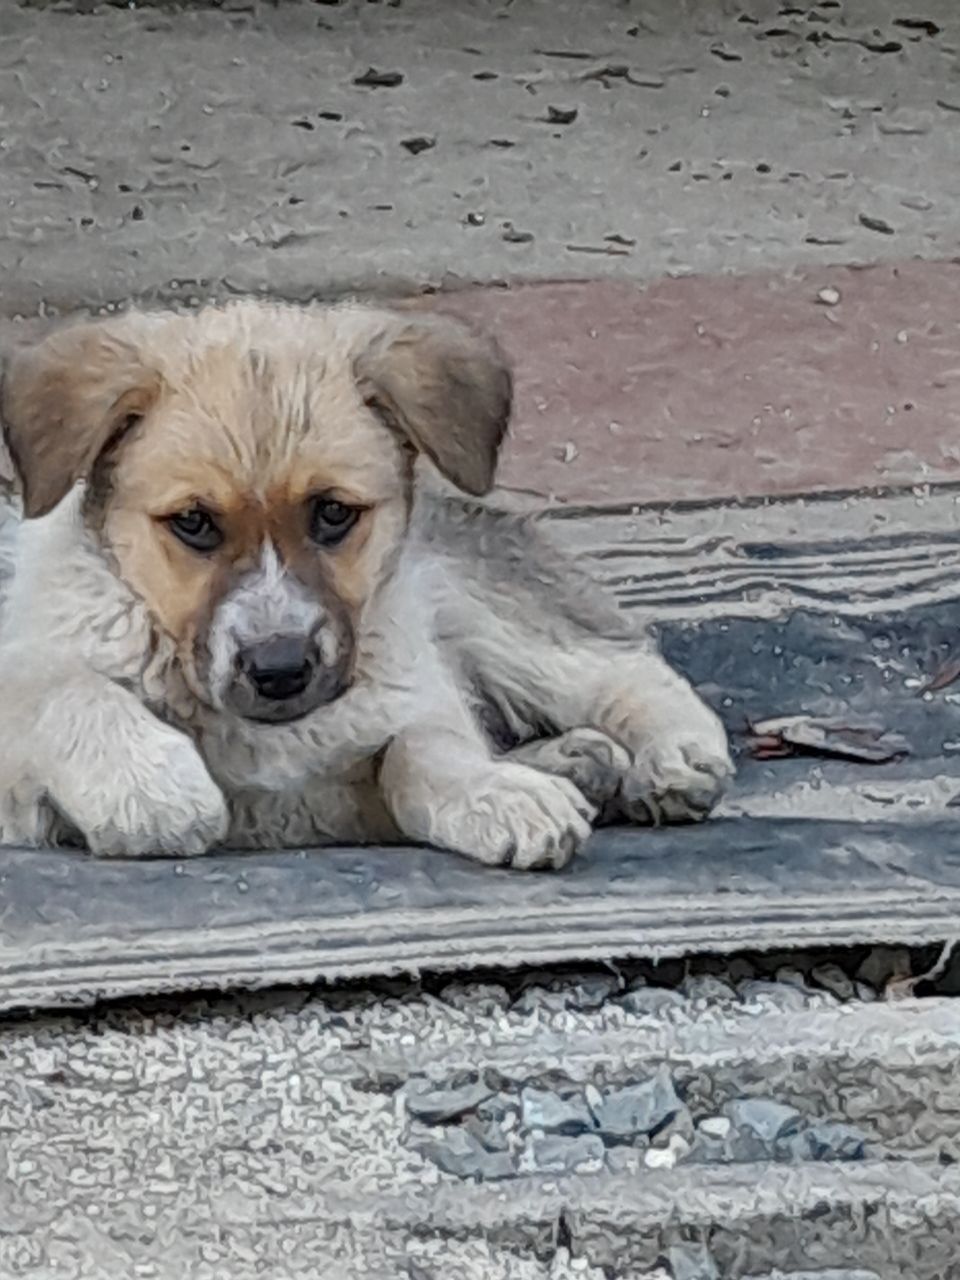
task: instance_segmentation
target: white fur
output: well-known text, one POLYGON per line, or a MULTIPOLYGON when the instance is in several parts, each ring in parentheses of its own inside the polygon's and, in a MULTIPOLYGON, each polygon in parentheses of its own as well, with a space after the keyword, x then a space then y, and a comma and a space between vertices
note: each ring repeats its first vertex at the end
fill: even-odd
MULTIPOLYGON (((454 587, 443 562, 412 543, 364 623, 356 683, 339 700, 290 725, 256 725, 197 705, 182 688, 167 654, 145 661, 149 622, 144 608, 112 573, 81 525, 77 492, 48 516, 20 527, 0 644, 0 682, 6 692, 0 760, 0 837, 3 843, 40 843, 62 837, 65 818, 99 854, 199 853, 218 841, 244 847, 412 839, 452 848, 486 862, 528 867, 562 865, 587 837, 593 810, 571 782, 520 762, 493 760, 435 637, 435 620, 454 587), (182 726, 165 724, 148 706, 182 726), (373 761, 386 750, 378 775, 373 761)), ((585 682, 583 655, 538 649, 532 658, 508 619, 487 618, 480 633, 506 684, 516 679, 518 700, 536 693, 533 679, 571 723, 593 723, 627 745, 634 760, 627 772, 628 797, 663 820, 694 816, 700 803, 708 808, 729 771, 725 737, 715 717, 655 653, 637 652, 611 670, 600 656, 585 682)))
POLYGON ((570 783, 529 768, 494 761, 434 641, 431 624, 442 567, 406 554, 364 625, 355 683, 339 700, 292 724, 268 726, 229 717, 191 701, 166 654, 145 660, 150 629, 145 609, 113 574, 82 526, 78 491, 47 516, 20 526, 0 643, 0 683, 12 694, 3 709, 0 754, 0 843, 32 844, 59 840, 74 827, 98 854, 198 854, 217 841, 244 847, 341 841, 423 840, 442 844, 489 862, 511 861, 518 866, 559 865, 587 837, 590 807, 570 783), (386 749, 380 785, 375 782, 375 757, 386 749), (182 725, 177 729, 163 722, 148 707, 182 725))
MULTIPOLYGON (((414 840, 438 844, 487 862, 529 867, 562 865, 586 839, 595 811, 576 783, 612 769, 633 816, 654 821, 704 816, 724 788, 731 771, 725 736, 717 718, 652 649, 580 634, 577 642, 527 630, 518 610, 462 590, 455 561, 418 532, 418 514, 388 580, 372 597, 359 623, 352 685, 341 697, 293 723, 256 724, 198 700, 186 685, 171 644, 158 638, 145 606, 124 583, 84 522, 80 485, 46 516, 22 523, 0 518, 12 570, 0 623, 0 843, 30 845, 81 837, 94 852, 112 855, 197 854, 218 843, 247 847, 414 840), (545 749, 527 748, 514 759, 495 758, 467 700, 463 653, 475 668, 492 673, 508 720, 524 721, 525 708, 540 708, 560 730, 589 726, 545 749), (598 739, 611 743, 604 765, 598 739)), ((238 644, 285 630, 324 632, 321 607, 288 575, 267 546, 258 571, 222 602, 212 628, 213 691, 224 687, 238 644)), ((341 346, 365 319, 340 310, 341 346)), ((214 316, 232 340, 250 312, 238 307, 232 326, 214 316)))

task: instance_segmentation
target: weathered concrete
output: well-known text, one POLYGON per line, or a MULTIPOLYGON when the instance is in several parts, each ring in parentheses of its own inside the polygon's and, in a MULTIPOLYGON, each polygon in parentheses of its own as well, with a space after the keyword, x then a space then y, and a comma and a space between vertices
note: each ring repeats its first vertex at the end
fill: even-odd
POLYGON ((960 1178, 944 1164, 956 1151, 960 1102, 955 1069, 960 1018, 954 1001, 859 1004, 807 989, 799 972, 797 985, 779 989, 800 1004, 754 995, 748 981, 721 1001, 689 979, 659 1011, 629 1003, 616 974, 600 975, 520 995, 498 984, 456 983, 435 989, 269 996, 138 1012, 114 1010, 94 1019, 35 1019, 0 1029, 0 1129, 5 1155, 0 1187, 0 1275, 41 1280, 128 1280, 362 1277, 366 1280, 572 1280, 576 1276, 635 1280, 669 1257, 671 1275, 682 1278, 692 1244, 703 1242, 700 1258, 733 1280, 779 1265, 862 1268, 884 1279, 944 1280, 959 1242, 960 1178), (517 1121, 523 1087, 580 1091, 598 1117, 607 1098, 655 1077, 672 1098, 666 1129, 606 1134, 593 1170, 556 1175, 538 1167, 546 1146, 529 1113, 517 1121), (843 1160, 805 1157, 790 1135, 829 1127, 839 1118, 863 1133, 867 1148, 843 1160), (478 1186, 462 1153, 487 1107, 506 1169, 478 1186), (730 1117, 734 1131, 747 1113, 787 1115, 783 1135, 717 1148, 708 1120, 730 1117), (421 1100, 427 1087, 446 1089, 471 1071, 487 1088, 462 1089, 462 1107, 424 1124, 421 1100))
POLYGON ((221 6, 3 5, 0 77, 4 114, 0 154, 4 216, 0 234, 0 308, 6 313, 144 297, 181 298, 259 288, 297 297, 319 292, 503 278, 656 277, 669 273, 747 271, 811 263, 950 258, 958 249, 957 89, 950 72, 960 38, 960 19, 952 0, 932 0, 923 7, 931 28, 903 27, 899 0, 849 0, 843 7, 662 0, 626 7, 613 0, 527 0, 505 5, 407 0, 401 5, 231 2, 221 6), (392 88, 355 84, 370 68, 403 76, 392 88))
MULTIPOLYGON (((500 279, 539 282, 515 293, 460 294, 448 302, 490 322, 518 359, 520 404, 506 482, 573 502, 665 500, 955 478, 957 329, 952 306, 960 169, 956 164, 958 12, 951 0, 903 11, 896 0, 744 1, 515 0, 513 4, 226 2, 194 7, 64 1, 0 6, 0 343, 70 309, 264 290, 299 298, 355 289, 398 294, 500 279), (354 84, 371 67, 404 77, 392 87, 354 84), (829 265, 885 263, 862 276, 829 265)), ((611 973, 542 978, 520 996, 496 982, 416 990, 284 994, 0 1026, 0 1275, 45 1280, 314 1280, 727 1280, 894 1280, 945 1280, 956 1267, 960 1210, 957 1158, 956 1017, 953 1002, 860 1005, 808 992, 794 955, 762 968, 734 960, 723 981, 657 991, 611 973), (667 1068, 683 1107, 662 1135, 608 1147, 592 1175, 535 1172, 596 1155, 598 1136, 507 1129, 508 1106, 418 1148, 404 1097, 412 1074, 475 1068, 490 1064, 494 1103, 528 1081, 547 1094, 566 1064, 585 1099, 667 1068), (769 1095, 813 1125, 854 1122, 879 1149, 864 1162, 784 1164, 722 1137, 722 1122, 769 1095), (474 1186, 422 1153, 433 1149, 449 1168, 506 1135, 506 1154, 533 1162, 506 1185, 474 1186)), ((898 599, 947 590, 955 556, 949 518, 918 526, 908 547, 798 544, 800 522, 786 509, 771 519, 791 590, 770 587, 762 542, 724 564, 732 516, 692 538, 656 510, 618 536, 596 521, 623 594, 716 615, 737 593, 777 615, 785 599, 817 592, 808 561, 820 559, 861 612, 886 584, 898 599), (696 571, 657 577, 648 554, 668 545, 696 571)), ((795 790, 785 801, 808 814, 837 800, 858 817, 895 806, 943 805, 904 773, 894 781, 795 790)), ((869 998, 903 972, 899 961, 870 989, 856 963, 829 983, 869 998)), ((860 518, 835 503, 818 536, 860 518)))
POLYGON ((516 364, 518 400, 511 437, 499 472, 502 483, 531 491, 545 500, 596 505, 683 501, 956 481, 960 478, 960 264, 910 262, 862 268, 815 268, 790 273, 662 279, 641 288, 625 280, 473 290, 425 301, 473 320, 497 334, 516 364))

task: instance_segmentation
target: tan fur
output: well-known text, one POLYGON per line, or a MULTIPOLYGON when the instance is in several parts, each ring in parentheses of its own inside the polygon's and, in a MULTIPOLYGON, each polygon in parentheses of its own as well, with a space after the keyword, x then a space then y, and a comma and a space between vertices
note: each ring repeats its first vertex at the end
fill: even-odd
POLYGON ((323 579, 355 621, 397 548, 408 515, 410 462, 394 429, 386 430, 377 396, 412 445, 426 449, 444 472, 476 493, 489 486, 509 407, 509 379, 493 348, 450 322, 390 319, 371 311, 331 361, 329 318, 291 312, 298 323, 264 326, 262 313, 250 309, 247 351, 216 331, 224 313, 214 312, 210 345, 196 342, 197 318, 172 316, 163 321, 132 317, 67 329, 10 361, 1 411, 24 482, 25 515, 44 515, 81 477, 96 482, 100 466, 110 470, 100 529, 122 579, 142 598, 163 633, 172 640, 194 690, 193 655, 223 591, 252 567, 265 541, 273 541, 286 565, 313 584, 323 579), (325 557, 308 543, 308 500, 320 492, 365 508, 357 528, 342 547, 325 557), (198 502, 223 515, 224 545, 213 555, 199 557, 175 539, 164 519, 198 502), (442 413, 448 400, 455 408, 448 427, 442 413))
POLYGON ((439 318, 427 317, 398 324, 359 354, 354 368, 367 401, 400 427, 416 447, 424 452, 459 489, 474 495, 486 494, 492 486, 497 456, 507 426, 512 398, 512 378, 495 343, 439 318))
POLYGON ((56 334, 35 348, 16 354, 4 376, 0 416, 6 425, 7 443, 22 480, 24 513, 30 519, 47 513, 61 500, 76 481, 88 475, 94 463, 125 423, 143 414, 159 393, 159 374, 142 363, 137 339, 139 324, 130 318, 104 325, 81 325, 56 334))
POLYGON ((351 306, 305 309, 247 302, 187 315, 134 315, 68 328, 7 362, 0 411, 22 482, 23 512, 0 638, 0 841, 28 843, 79 837, 101 853, 200 852, 224 837, 237 846, 408 839, 438 843, 486 862, 561 866, 587 835, 593 810, 580 785, 605 806, 615 793, 668 817, 702 816, 719 795, 730 769, 723 732, 713 715, 639 637, 611 644, 535 594, 519 604, 506 598, 516 573, 494 589, 482 579, 479 542, 456 561, 429 530, 444 504, 424 484, 433 466, 456 488, 474 494, 489 490, 510 407, 511 377, 494 343, 453 322, 351 306), (471 702, 481 684, 507 717, 552 722, 560 735, 546 751, 500 759, 481 730, 471 702), (304 689, 276 695, 255 662, 278 644, 303 648, 304 689), (347 504, 357 519, 337 546, 310 534, 317 498, 347 504), (199 509, 216 524, 217 542, 198 550, 176 535, 171 518, 199 509))

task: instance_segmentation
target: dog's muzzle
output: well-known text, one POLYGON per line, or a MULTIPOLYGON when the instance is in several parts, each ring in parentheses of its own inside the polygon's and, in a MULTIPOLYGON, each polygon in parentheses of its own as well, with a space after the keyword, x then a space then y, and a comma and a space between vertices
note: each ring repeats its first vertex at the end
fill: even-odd
POLYGON ((319 644, 310 636, 282 635, 241 648, 237 653, 236 674, 225 699, 229 710, 247 719, 268 723, 280 723, 297 719, 337 699, 349 686, 349 658, 328 666, 322 662, 319 644))

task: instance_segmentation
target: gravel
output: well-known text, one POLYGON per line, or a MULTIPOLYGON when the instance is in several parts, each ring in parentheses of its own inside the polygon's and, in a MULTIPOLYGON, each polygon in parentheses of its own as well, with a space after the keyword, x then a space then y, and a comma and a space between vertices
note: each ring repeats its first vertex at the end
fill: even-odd
POLYGON ((669 1252, 669 1263, 675 1280, 719 1280, 720 1274, 718 1267, 712 1258, 706 1245, 701 1244, 675 1245, 669 1252))
POLYGON ((671 1006, 675 1008, 684 1006, 684 997, 677 991, 665 988, 651 988, 642 986, 626 992, 618 998, 617 1003, 628 1012, 637 1016, 654 1015, 671 1006))
MULTIPOLYGON (((383 1262, 384 1237, 354 1221, 343 1205, 430 1205, 434 1195, 495 1196, 501 1213, 530 1197, 530 1183, 562 1187, 573 1177, 578 1196, 611 1176, 656 1190, 682 1178, 694 1189, 713 1173, 743 1178, 747 1164, 809 1178, 813 1165, 849 1162, 867 1170, 895 1158, 912 1169, 921 1158, 939 1171, 937 1144, 950 1151, 951 1118, 960 1112, 953 1061, 956 1034, 951 1002, 863 1005, 808 986, 815 965, 837 963, 848 976, 864 966, 864 954, 804 960, 790 986, 774 983, 761 963, 709 975, 664 968, 660 976, 628 972, 623 979, 578 972, 535 983, 550 998, 540 1005, 512 979, 428 985, 403 982, 165 1005, 150 1013, 120 1006, 73 1018, 40 1017, 0 1024, 0 1126, 6 1170, 4 1231, 0 1232, 0 1276, 89 1280, 84 1258, 102 1257, 103 1239, 122 1241, 95 1280, 125 1280, 186 1274, 199 1280, 254 1280, 258 1263, 267 1275, 337 1274, 335 1260, 346 1248, 368 1280, 405 1280, 405 1272, 383 1262), (325 1235, 291 1235, 289 1224, 319 1207, 330 1224, 325 1235), (896 1042, 901 1058, 888 1067, 885 1045, 896 1042), (645 1002, 641 1013, 625 1007, 624 994, 645 1002)), ((556 1280, 549 1252, 529 1262, 487 1240, 429 1240, 402 1234, 392 1245, 433 1280, 439 1273, 488 1280, 556 1280)), ((627 1275, 632 1280, 669 1263, 663 1248, 627 1275)), ((877 974, 904 968, 902 956, 877 960, 877 974)), ((694 1222, 696 1204, 676 1201, 675 1211, 694 1222)), ((574 1252, 564 1265, 577 1277, 582 1259, 574 1252)), ((772 1250, 761 1258, 769 1267, 782 1256, 772 1250)))
POLYGON ((548 1136, 534 1139, 531 1145, 527 1167, 532 1172, 569 1174, 595 1172, 604 1167, 605 1149, 603 1141, 598 1135, 585 1134, 578 1137, 548 1136))
POLYGON ((664 1070, 649 1080, 605 1093, 593 1109, 596 1125, 605 1138, 612 1140, 628 1140, 637 1136, 648 1136, 662 1128, 680 1112, 683 1105, 676 1092, 670 1075, 664 1070))
POLYGON ((522 1123, 529 1130, 542 1130, 552 1133, 576 1135, 594 1130, 597 1126, 583 1092, 574 1090, 560 1092, 529 1087, 522 1090, 520 1097, 522 1123))
POLYGON ((860 1160, 865 1157, 868 1145, 866 1137, 853 1126, 827 1122, 813 1125, 801 1132, 789 1136, 786 1146, 792 1159, 797 1160, 860 1160))
POLYGON ((443 1131, 441 1138, 433 1133, 412 1135, 411 1145, 413 1149, 436 1165, 442 1171, 461 1179, 473 1179, 479 1181, 494 1181, 515 1176, 519 1170, 513 1155, 506 1151, 491 1151, 472 1133, 463 1127, 452 1127, 443 1131))
POLYGON ((769 1099, 760 1098, 735 1099, 727 1105, 725 1113, 737 1131, 756 1138, 764 1144, 773 1144, 780 1138, 798 1129, 802 1121, 801 1114, 793 1108, 769 1099))
POLYGON ((440 1124, 474 1110, 494 1092, 475 1077, 450 1086, 437 1085, 423 1079, 411 1080, 404 1095, 405 1106, 411 1115, 429 1124, 440 1124))

